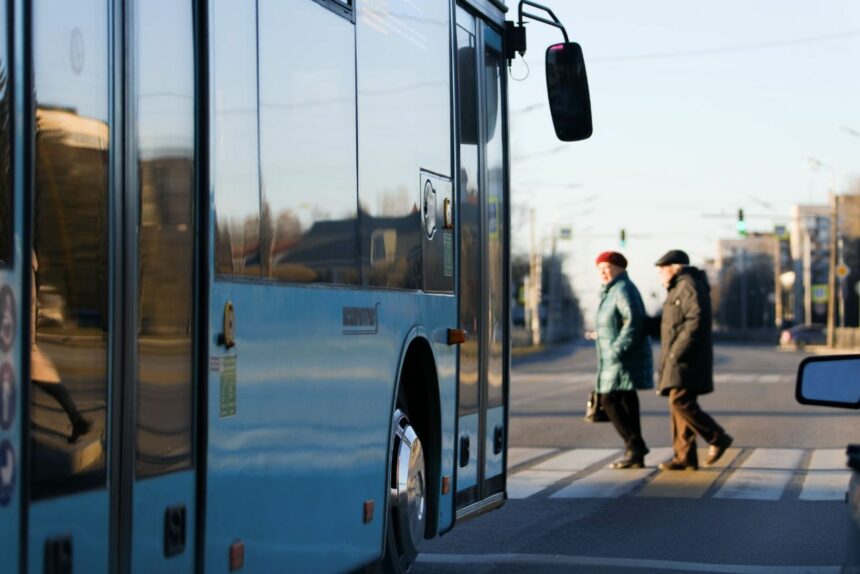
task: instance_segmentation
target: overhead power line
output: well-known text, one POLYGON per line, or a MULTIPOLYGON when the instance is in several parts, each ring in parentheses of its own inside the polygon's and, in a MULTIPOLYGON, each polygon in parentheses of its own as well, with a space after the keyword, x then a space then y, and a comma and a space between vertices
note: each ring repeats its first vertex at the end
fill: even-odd
POLYGON ((643 54, 635 54, 616 56, 587 58, 587 63, 617 62, 666 59, 696 56, 706 56, 727 53, 763 50, 788 46, 834 40, 860 36, 860 30, 850 30, 845 32, 823 35, 813 36, 757 43, 709 48, 693 49, 678 51, 643 54))

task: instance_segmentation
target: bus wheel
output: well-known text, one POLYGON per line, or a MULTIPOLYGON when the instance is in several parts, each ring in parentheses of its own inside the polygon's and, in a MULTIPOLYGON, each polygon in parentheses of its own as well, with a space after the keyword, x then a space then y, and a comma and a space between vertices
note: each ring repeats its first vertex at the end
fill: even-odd
POLYGON ((392 464, 390 480, 389 507, 385 563, 388 571, 400 573, 407 572, 417 557, 420 545, 424 538, 427 514, 427 481, 424 456, 421 442, 414 428, 409 422, 406 412, 400 408, 395 411, 392 428, 393 438, 392 464))

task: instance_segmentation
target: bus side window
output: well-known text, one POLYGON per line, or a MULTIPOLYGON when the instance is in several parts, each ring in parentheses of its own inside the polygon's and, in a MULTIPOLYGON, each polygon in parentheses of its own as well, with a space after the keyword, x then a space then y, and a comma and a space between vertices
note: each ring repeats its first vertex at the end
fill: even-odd
POLYGON ((351 22, 313 2, 284 2, 280 0, 259 0, 259 34, 260 144, 263 201, 262 241, 264 275, 287 282, 357 284, 360 280, 357 253, 357 202, 355 28, 351 22))
POLYGON ((214 113, 214 122, 212 138, 212 184, 214 188, 216 232, 215 245, 215 271, 219 275, 260 276, 260 210, 257 123, 257 90, 256 33, 257 17, 256 4, 240 0, 213 0, 212 5, 213 25, 211 47, 212 98, 214 113))
POLYGON ((0 9, 0 265, 7 265, 11 263, 13 243, 13 224, 11 172, 11 127, 10 122, 11 100, 9 86, 8 45, 8 25, 6 9, 0 9))

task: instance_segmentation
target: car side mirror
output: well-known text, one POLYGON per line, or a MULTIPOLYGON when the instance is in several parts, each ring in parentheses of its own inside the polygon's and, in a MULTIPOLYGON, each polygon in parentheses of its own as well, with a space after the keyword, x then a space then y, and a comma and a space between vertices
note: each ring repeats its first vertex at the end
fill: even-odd
POLYGON ((552 119, 557 137, 562 141, 579 141, 589 138, 593 132, 589 90, 583 53, 579 44, 572 42, 550 45, 546 53, 546 73, 548 97, 552 119))
POLYGON ((799 364, 795 396, 797 401, 802 404, 859 409, 860 405, 860 355, 832 355, 810 357, 806 358, 799 364))

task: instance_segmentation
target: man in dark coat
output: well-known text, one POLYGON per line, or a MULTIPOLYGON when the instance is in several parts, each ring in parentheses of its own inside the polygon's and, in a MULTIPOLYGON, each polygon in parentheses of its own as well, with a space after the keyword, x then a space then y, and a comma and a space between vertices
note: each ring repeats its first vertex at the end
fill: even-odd
POLYGON ((698 396, 713 392, 713 362, 712 317, 710 299, 710 289, 705 272, 689 265, 689 256, 681 250, 671 250, 656 262, 663 285, 667 288, 667 297, 663 307, 660 332, 661 344, 661 363, 658 390, 664 396, 668 396, 671 414, 674 455, 672 459, 659 465, 661 470, 676 470, 697 469, 696 432, 710 445, 704 466, 713 465, 734 441, 714 419, 702 410, 697 401, 698 396))

